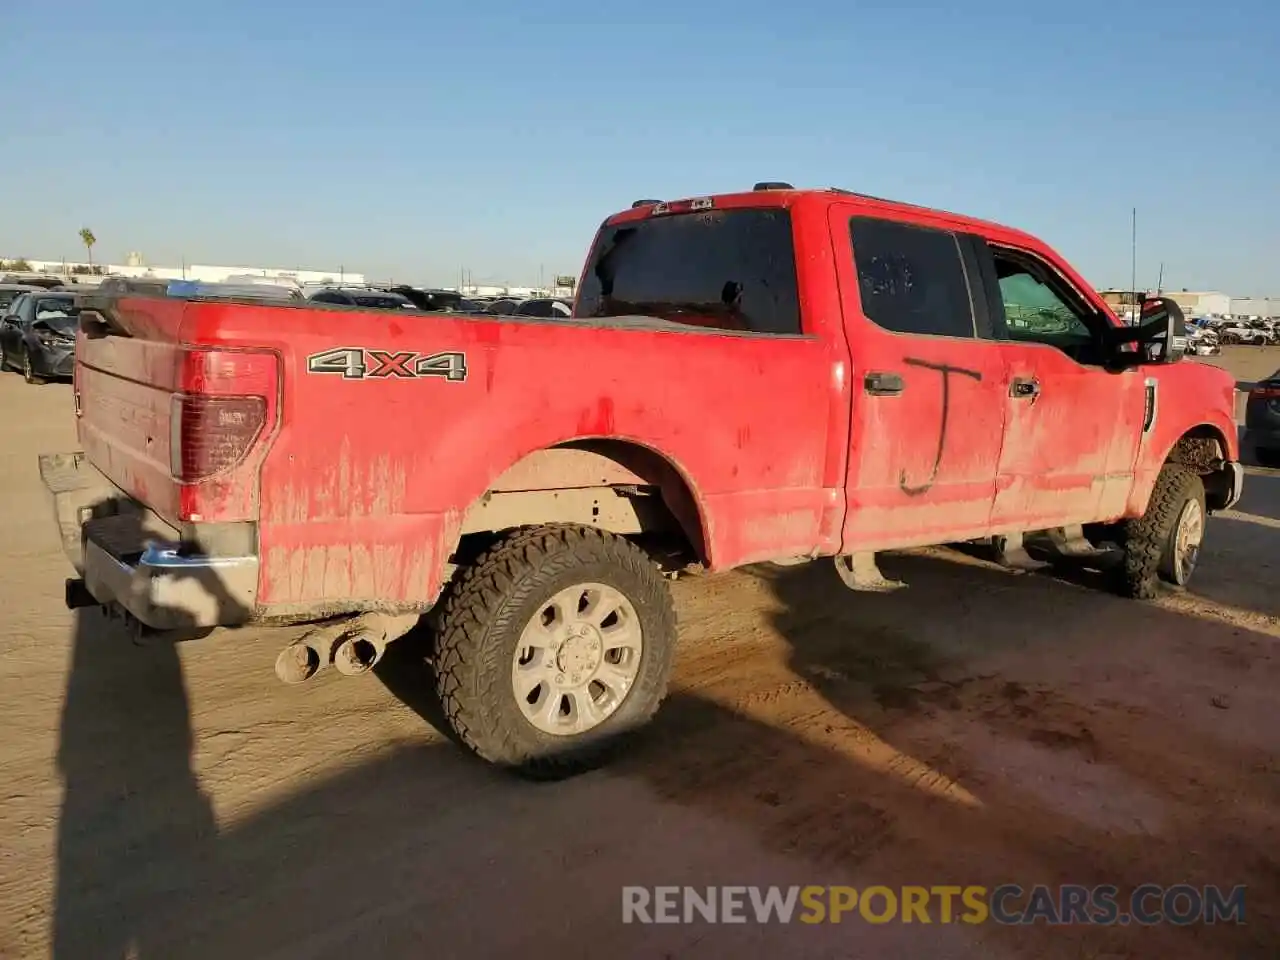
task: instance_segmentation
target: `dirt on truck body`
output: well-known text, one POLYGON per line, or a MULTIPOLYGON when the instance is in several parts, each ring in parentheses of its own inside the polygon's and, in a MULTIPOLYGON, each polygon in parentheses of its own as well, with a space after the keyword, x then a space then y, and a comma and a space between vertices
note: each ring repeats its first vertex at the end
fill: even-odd
POLYGON ((878 551, 975 540, 1012 567, 1038 564, 1031 554, 1105 560, 1117 590, 1138 598, 1191 578, 1209 513, 1234 505, 1243 485, 1233 418, 1234 382, 1217 368, 1180 362, 1187 345, 1182 315, 1172 300, 1145 303, 1141 325, 1127 328, 1064 261, 1032 236, 967 218, 833 190, 806 191, 772 186, 743 193, 637 205, 602 224, 583 272, 572 319, 503 318, 175 296, 122 284, 82 298, 74 380, 80 452, 42 458, 66 547, 81 575, 67 584, 69 606, 104 605, 144 630, 199 631, 257 621, 321 624, 279 657, 281 679, 300 682, 332 663, 347 674, 368 670, 421 613, 433 613, 437 688, 456 735, 482 758, 535 775, 558 775, 589 767, 655 712, 665 693, 677 627, 664 573, 831 557, 848 587, 879 592, 900 586, 879 573, 878 551))

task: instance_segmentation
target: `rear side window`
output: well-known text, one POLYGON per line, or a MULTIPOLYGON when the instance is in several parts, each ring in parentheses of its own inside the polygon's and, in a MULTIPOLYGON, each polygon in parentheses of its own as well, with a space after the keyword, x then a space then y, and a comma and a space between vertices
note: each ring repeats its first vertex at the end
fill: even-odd
POLYGON ((851 237, 863 313, 880 327, 899 333, 966 338, 975 337, 973 310, 957 239, 953 233, 873 218, 852 218, 851 237))
POLYGON ((643 315, 695 326, 768 334, 800 334, 801 327, 790 213, 777 208, 718 210, 654 217, 602 229, 578 298, 575 316, 586 318, 643 315))

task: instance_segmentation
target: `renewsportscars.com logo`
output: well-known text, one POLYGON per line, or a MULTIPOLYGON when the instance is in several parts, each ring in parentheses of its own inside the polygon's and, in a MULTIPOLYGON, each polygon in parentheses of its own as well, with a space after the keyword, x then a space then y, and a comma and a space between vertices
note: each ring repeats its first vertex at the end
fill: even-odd
POLYGON ((948 885, 887 887, 818 886, 622 887, 623 923, 793 923, 818 924, 850 921, 874 924, 913 923, 1031 925, 1127 925, 1244 923, 1245 886, 1232 887, 1144 884, 1125 894, 1116 885, 1023 886, 1010 884, 993 887, 948 885))

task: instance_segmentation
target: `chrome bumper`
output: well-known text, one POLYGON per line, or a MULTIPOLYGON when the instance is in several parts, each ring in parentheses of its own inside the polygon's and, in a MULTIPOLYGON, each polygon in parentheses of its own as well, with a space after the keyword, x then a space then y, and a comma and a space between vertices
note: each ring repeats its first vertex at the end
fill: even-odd
POLYGON ((258 556, 216 557, 194 554, 182 548, 179 531, 122 492, 77 453, 40 456, 40 472, 51 497, 64 551, 83 579, 85 588, 98 604, 118 606, 147 626, 157 630, 185 630, 243 623, 251 618, 256 602, 259 571, 258 556))

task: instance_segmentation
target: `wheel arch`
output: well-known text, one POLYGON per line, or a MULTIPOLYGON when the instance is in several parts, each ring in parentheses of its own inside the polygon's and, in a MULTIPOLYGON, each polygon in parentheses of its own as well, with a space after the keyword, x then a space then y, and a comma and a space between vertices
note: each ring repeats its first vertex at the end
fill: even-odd
POLYGON ((668 527, 678 532, 693 557, 709 566, 715 554, 705 500, 694 481, 676 458, 636 439, 616 437, 577 437, 525 453, 490 479, 484 491, 474 498, 459 523, 455 545, 468 535, 553 522, 578 523, 625 534, 646 533, 668 527))
POLYGON ((1210 510, 1223 509, 1229 501, 1231 494, 1232 475, 1228 463, 1232 447, 1220 426, 1209 423, 1202 423, 1185 430, 1175 441, 1160 464, 1175 463, 1188 467, 1200 475, 1205 487, 1206 505, 1210 510))

